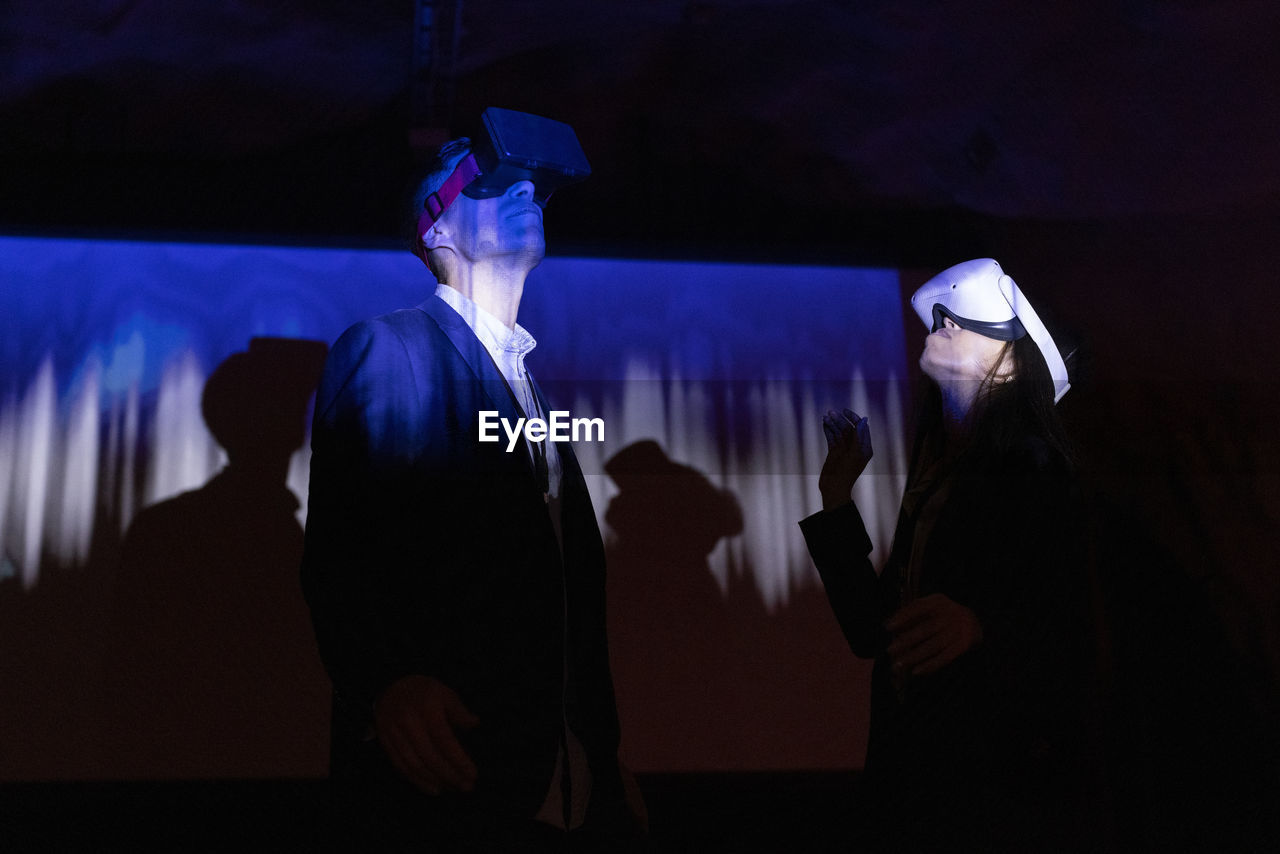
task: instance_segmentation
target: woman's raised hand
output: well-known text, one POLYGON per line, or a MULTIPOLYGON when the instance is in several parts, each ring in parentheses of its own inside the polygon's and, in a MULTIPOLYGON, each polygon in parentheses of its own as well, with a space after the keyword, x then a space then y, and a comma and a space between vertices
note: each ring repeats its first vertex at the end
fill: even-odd
POLYGON ((823 427, 828 446, 828 453, 819 477, 819 487, 822 497, 824 509, 832 509, 850 501, 853 484, 865 469, 873 454, 870 433, 867 418, 859 416, 849 409, 839 412, 830 409, 823 419, 823 427))

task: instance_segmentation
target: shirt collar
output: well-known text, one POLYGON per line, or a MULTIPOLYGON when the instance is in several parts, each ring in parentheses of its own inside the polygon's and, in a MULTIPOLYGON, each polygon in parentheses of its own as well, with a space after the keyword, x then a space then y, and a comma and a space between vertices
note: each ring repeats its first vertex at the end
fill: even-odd
POLYGON ((442 283, 437 285, 435 294, 444 301, 460 315, 495 359, 499 359, 499 354, 509 354, 520 359, 535 348, 537 342, 529 332, 517 322, 513 330, 459 291, 442 283))

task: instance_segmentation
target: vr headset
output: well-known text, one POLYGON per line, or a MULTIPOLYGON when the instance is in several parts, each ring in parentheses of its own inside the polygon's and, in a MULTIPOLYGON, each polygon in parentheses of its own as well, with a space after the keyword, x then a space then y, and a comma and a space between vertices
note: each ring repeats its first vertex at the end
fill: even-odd
POLYGON ((572 128, 567 124, 531 114, 490 107, 481 115, 482 131, 472 138, 472 151, 459 161, 440 189, 426 198, 418 223, 418 234, 422 235, 439 219, 461 193, 476 200, 501 195, 514 183, 529 179, 534 185, 534 202, 543 207, 554 190, 590 176, 590 166, 572 128))
POLYGON ((1055 403, 1059 401, 1070 387, 1066 364, 1052 337, 1027 299, 994 259, 976 259, 950 267, 927 281, 911 297, 912 307, 925 325, 935 332, 948 317, 960 328, 1002 341, 1012 341, 1030 335, 1047 363, 1055 388, 1055 403))

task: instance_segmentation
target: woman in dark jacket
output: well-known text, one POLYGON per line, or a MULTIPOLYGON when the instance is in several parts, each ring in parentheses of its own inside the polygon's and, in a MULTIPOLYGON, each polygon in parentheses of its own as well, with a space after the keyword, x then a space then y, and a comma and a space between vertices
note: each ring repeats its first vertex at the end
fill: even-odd
POLYGON ((1066 366, 1038 316, 995 261, 983 258, 948 269, 921 288, 912 299, 918 315, 932 328, 919 363, 929 383, 922 406, 910 471, 891 552, 879 576, 868 558, 872 546, 850 491, 872 455, 868 422, 849 410, 824 417, 829 452, 819 480, 824 509, 800 523, 838 621, 855 655, 874 659, 863 831, 882 848, 901 850, 1077 850, 1081 843, 1075 811, 1088 784, 1088 602, 1071 453, 1053 404, 1067 388, 1066 366))

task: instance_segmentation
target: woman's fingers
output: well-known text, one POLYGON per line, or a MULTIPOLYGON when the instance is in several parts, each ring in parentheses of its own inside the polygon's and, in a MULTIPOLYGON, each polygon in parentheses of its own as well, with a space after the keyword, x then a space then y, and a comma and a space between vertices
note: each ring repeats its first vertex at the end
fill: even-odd
POLYGON ((908 672, 913 676, 923 676, 935 673, 959 657, 959 654, 948 648, 942 650, 931 656, 912 665, 908 672))
POLYGON ((847 409, 843 414, 830 409, 823 419, 823 428, 829 444, 838 442, 843 445, 851 445, 854 439, 860 439, 860 432, 865 428, 865 419, 860 420, 847 409))
POLYGON ((972 611, 942 594, 932 594, 910 602, 901 608, 885 623, 885 627, 892 637, 886 651, 895 672, 917 675, 925 675, 941 669, 981 642, 982 638, 981 625, 972 611))
POLYGON ((421 790, 430 795, 439 794, 442 788, 442 781, 433 768, 433 763, 424 760, 416 740, 411 734, 397 730, 390 730, 379 734, 381 739, 385 752, 402 775, 421 790))
POLYGON ((856 433, 861 453, 865 460, 870 460, 873 455, 873 450, 871 441, 871 437, 868 419, 864 417, 857 422, 856 429, 856 433))
POLYGON ((823 420, 823 429, 828 445, 828 450, 839 444, 840 435, 838 430, 825 417, 823 420))
POLYGON ((869 434, 866 428, 866 419, 859 419, 853 411, 846 409, 843 413, 828 409, 823 418, 823 429, 827 444, 828 452, 819 476, 818 486, 823 498, 823 509, 832 509, 848 502, 854 483, 866 467, 869 457, 869 434))
POLYGON ((936 614, 941 599, 946 598, 939 594, 933 594, 911 601, 899 608, 885 623, 885 628, 891 633, 896 635, 912 626, 930 619, 936 614))
MULTIPOLYGON (((891 653, 891 661, 895 669, 915 675, 919 672, 918 668, 924 663, 942 657, 946 657, 953 648, 953 640, 944 631, 926 636, 914 644, 903 647, 896 655, 891 653)), ((956 656, 952 655, 947 660, 956 656)))

